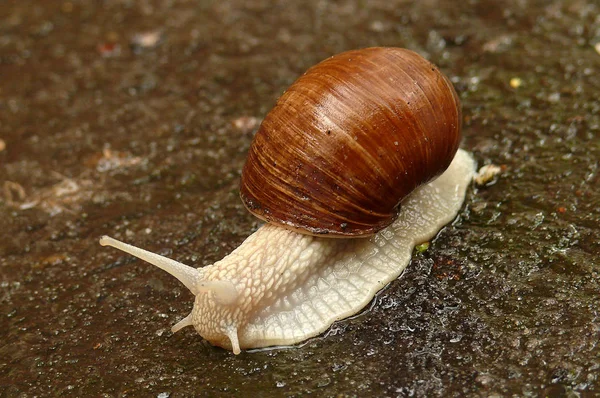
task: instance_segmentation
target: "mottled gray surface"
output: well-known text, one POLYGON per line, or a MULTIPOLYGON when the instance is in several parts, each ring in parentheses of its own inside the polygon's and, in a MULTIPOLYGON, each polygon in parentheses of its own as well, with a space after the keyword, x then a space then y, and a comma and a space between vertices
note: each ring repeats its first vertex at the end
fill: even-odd
POLYGON ((600 269, 599 258, 600 55, 593 46, 600 41, 600 7, 595 0, 555 1, 399 1, 311 2, 114 0, 98 2, 8 1, 0 6, 0 178, 4 190, 0 204, 0 396, 225 396, 295 396, 314 391, 321 396, 540 396, 597 396, 600 392, 600 269), (311 64, 342 50, 375 45, 403 46, 421 52, 453 79, 464 105, 464 145, 481 163, 501 164, 505 170, 494 185, 472 191, 458 221, 445 229, 424 254, 417 255, 405 274, 376 297, 371 311, 334 325, 327 335, 298 348, 237 355, 205 344, 190 328, 172 336, 168 328, 190 310, 192 296, 175 280, 159 270, 96 244, 99 236, 107 233, 196 266, 207 265, 227 254, 260 224, 244 210, 238 197, 238 177, 255 127, 285 88, 311 64), (146 47, 134 35, 159 31, 160 42, 146 47))

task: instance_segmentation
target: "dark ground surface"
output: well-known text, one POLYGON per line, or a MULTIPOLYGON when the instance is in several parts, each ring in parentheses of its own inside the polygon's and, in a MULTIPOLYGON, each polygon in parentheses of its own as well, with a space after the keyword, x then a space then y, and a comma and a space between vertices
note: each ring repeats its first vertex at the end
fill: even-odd
POLYGON ((600 203, 598 159, 600 155, 600 55, 593 46, 600 41, 600 7, 597 1, 421 1, 289 2, 249 1, 114 1, 8 1, 0 5, 0 182, 4 189, 0 205, 0 396, 231 396, 296 396, 311 392, 324 396, 600 396, 600 203), (107 233, 195 266, 210 264, 227 254, 259 225, 238 199, 238 179, 254 129, 285 88, 311 64, 342 50, 377 45, 404 46, 425 55, 451 77, 464 103, 464 148, 472 150, 480 164, 493 162, 505 168, 495 185, 472 191, 458 220, 442 232, 427 252, 416 256, 405 274, 376 297, 372 310, 334 325, 327 335, 298 348, 233 355, 227 351, 207 345, 191 328, 172 336, 168 328, 190 311, 192 297, 180 283, 160 270, 98 245, 98 237, 107 233), (154 45, 152 35, 134 36, 157 31, 161 39, 154 45))

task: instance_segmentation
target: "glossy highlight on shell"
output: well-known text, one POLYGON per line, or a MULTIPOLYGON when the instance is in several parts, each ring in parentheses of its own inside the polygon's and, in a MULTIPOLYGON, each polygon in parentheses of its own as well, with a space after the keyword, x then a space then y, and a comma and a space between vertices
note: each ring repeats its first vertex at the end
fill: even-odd
POLYGON ((399 204, 414 189, 441 174, 452 160, 460 142, 461 114, 460 102, 450 81, 431 63, 412 51, 398 48, 368 48, 338 54, 312 67, 287 90, 264 120, 256 134, 242 173, 241 196, 246 207, 259 218, 303 233, 347 237, 371 235, 391 224, 397 216, 399 204))

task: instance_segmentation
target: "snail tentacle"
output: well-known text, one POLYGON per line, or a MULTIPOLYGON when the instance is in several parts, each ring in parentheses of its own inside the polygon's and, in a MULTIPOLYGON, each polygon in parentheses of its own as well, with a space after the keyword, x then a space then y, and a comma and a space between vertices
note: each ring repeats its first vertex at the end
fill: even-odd
POLYGON ((198 292, 212 292, 212 297, 217 300, 220 304, 227 305, 235 303, 239 297, 239 294, 235 286, 231 281, 225 280, 202 280, 198 282, 198 292))
POLYGON ((192 267, 149 251, 130 245, 105 235, 99 241, 100 245, 105 246, 111 246, 150 263, 164 270, 176 278, 182 283, 196 296, 200 291, 197 283, 199 276, 199 271, 192 267))
POLYGON ((240 343, 239 343, 237 327, 233 325, 230 326, 224 330, 224 332, 227 336, 231 342, 232 350, 235 355, 237 355, 241 353, 240 343))
POLYGON ((174 325, 172 326, 171 330, 172 334, 177 332, 183 328, 189 326, 193 326, 192 313, 191 313, 186 316, 186 317, 182 319, 174 325))

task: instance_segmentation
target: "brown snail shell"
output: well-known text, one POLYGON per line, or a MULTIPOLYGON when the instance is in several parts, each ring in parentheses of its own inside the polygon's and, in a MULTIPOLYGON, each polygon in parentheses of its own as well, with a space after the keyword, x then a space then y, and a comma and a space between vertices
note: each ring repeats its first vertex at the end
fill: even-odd
POLYGON ((263 220, 310 234, 328 234, 332 236, 361 236, 373 234, 394 222, 401 201, 417 187, 440 175, 450 164, 458 148, 461 128, 461 109, 458 97, 450 81, 432 64, 414 52, 405 49, 376 47, 345 52, 329 58, 314 66, 292 84, 265 118, 255 136, 242 174, 241 197, 248 210, 263 220))

